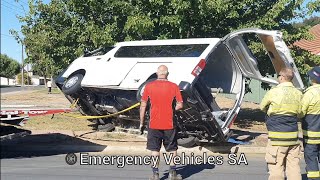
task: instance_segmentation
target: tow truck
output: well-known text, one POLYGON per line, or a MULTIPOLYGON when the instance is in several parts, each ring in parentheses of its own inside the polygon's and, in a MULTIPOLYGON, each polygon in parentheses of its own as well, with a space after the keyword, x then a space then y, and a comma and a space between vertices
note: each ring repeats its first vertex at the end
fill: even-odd
POLYGON ((34 106, 30 105, 32 106, 1 106, 0 116, 1 130, 1 141, 11 140, 19 137, 23 137, 31 134, 31 131, 19 128, 19 126, 22 127, 26 124, 30 117, 37 116, 52 114, 53 115, 59 113, 64 113, 71 112, 73 108, 60 108, 56 109, 44 108, 34 106))

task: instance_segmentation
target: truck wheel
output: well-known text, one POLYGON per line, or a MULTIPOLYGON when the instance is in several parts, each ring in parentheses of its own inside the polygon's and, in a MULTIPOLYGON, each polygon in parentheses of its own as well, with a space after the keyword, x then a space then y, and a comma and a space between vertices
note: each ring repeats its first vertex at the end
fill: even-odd
POLYGON ((75 93, 79 91, 81 87, 81 82, 83 78, 83 75, 81 74, 77 74, 73 75, 66 80, 62 87, 62 90, 65 94, 70 95, 75 93))
POLYGON ((138 101, 141 101, 141 98, 143 94, 144 90, 146 84, 155 80, 157 79, 153 78, 151 79, 150 79, 141 84, 138 89, 136 97, 138 101))
POLYGON ((185 147, 188 148, 194 147, 196 144, 199 144, 199 139, 196 137, 190 136, 192 137, 182 138, 178 139, 177 141, 179 146, 185 147))

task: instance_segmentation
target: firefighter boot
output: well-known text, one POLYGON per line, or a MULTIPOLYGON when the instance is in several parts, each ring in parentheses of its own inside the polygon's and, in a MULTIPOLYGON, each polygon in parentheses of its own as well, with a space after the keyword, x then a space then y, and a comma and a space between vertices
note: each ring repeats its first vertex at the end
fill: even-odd
POLYGON ((153 173, 153 175, 148 179, 151 180, 160 180, 159 175, 159 173, 153 173))
POLYGON ((175 170, 169 170, 169 178, 167 179, 172 180, 182 180, 182 179, 181 175, 177 175, 177 174, 175 170))

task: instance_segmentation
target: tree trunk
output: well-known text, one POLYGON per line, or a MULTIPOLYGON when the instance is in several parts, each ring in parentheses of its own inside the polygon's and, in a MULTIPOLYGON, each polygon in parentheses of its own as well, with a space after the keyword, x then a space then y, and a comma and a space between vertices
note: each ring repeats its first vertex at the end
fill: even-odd
POLYGON ((46 75, 44 75, 44 79, 45 87, 47 87, 47 82, 46 75))

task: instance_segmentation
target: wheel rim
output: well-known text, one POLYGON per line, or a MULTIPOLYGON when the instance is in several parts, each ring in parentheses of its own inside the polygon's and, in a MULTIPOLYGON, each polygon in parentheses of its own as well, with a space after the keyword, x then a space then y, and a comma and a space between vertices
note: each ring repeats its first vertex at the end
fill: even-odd
POLYGON ((72 77, 69 79, 68 80, 65 85, 66 88, 70 88, 71 87, 75 84, 76 84, 77 80, 78 82, 79 77, 75 76, 73 77, 72 77))

